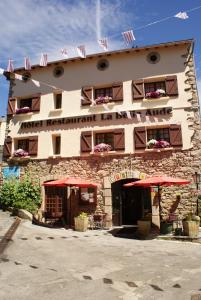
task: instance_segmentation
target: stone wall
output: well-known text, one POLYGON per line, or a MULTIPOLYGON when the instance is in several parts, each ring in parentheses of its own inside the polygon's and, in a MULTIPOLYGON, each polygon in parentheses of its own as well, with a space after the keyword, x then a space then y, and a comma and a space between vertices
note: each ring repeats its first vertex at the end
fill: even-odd
MULTIPOLYGON (((148 175, 165 174, 171 176, 179 177, 191 180, 196 168, 199 168, 200 164, 200 156, 196 155, 196 150, 190 151, 174 151, 146 153, 139 155, 120 156, 116 155, 108 156, 91 156, 84 158, 80 158, 69 159, 61 158, 46 160, 35 160, 21 164, 21 177, 25 173, 29 172, 32 176, 40 178, 41 185, 44 181, 69 177, 78 177, 95 182, 101 185, 98 189, 98 204, 97 209, 104 211, 111 208, 111 204, 105 201, 106 197, 109 195, 104 186, 104 179, 124 170, 140 171, 148 175)), ((192 189, 195 190, 195 187, 191 185, 180 185, 182 186, 164 187, 162 193, 162 214, 166 215, 174 208, 178 214, 184 215, 192 210, 192 206, 195 207, 195 198, 192 194, 192 189), (178 203, 178 194, 180 194, 181 199, 178 203)))

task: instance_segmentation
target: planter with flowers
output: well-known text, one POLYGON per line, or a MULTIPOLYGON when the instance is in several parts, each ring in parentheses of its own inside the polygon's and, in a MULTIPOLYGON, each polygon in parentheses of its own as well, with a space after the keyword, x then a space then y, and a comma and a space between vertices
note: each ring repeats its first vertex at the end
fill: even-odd
POLYGON ((31 108, 29 107, 24 107, 20 108, 17 108, 16 110, 16 114, 24 114, 32 112, 31 108))
POLYGON ((109 102, 112 100, 112 97, 106 96, 99 96, 99 97, 92 101, 92 102, 91 106, 94 107, 98 106, 102 104, 114 104, 113 102, 109 102))
POLYGON ((88 217, 87 213, 81 212, 78 216, 74 218, 75 228, 76 231, 80 231, 83 232, 87 230, 88 226, 88 217))
POLYGON ((92 154, 104 155, 104 153, 107 153, 112 150, 112 149, 111 145, 103 143, 99 143, 101 144, 96 144, 98 145, 94 146, 92 154))
POLYGON ((149 99, 158 98, 165 96, 166 92, 162 89, 158 89, 155 91, 151 92, 147 92, 145 96, 145 97, 149 99))
POLYGON ((158 140, 152 139, 148 141, 146 145, 147 145, 147 149, 144 150, 149 151, 155 151, 160 152, 162 149, 162 151, 169 150, 173 149, 170 144, 170 143, 164 140, 158 140))
POLYGON ((14 152, 11 158, 9 159, 13 160, 20 161, 28 160, 30 157, 28 152, 22 149, 18 149, 15 151, 14 152))

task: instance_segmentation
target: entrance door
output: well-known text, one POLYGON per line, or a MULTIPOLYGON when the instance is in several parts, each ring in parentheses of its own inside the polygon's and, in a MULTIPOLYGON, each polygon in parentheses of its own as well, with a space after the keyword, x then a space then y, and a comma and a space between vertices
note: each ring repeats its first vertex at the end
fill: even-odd
POLYGON ((141 219, 146 212, 151 211, 151 198, 150 189, 145 189, 141 187, 133 187, 125 188, 123 185, 126 183, 135 181, 133 179, 125 179, 116 182, 112 184, 112 197, 113 219, 113 225, 133 225, 137 224, 137 221, 141 219))
POLYGON ((46 213, 49 219, 50 218, 60 219, 63 218, 66 222, 67 216, 67 208, 66 191, 66 187, 46 186, 45 189, 45 207, 46 213))

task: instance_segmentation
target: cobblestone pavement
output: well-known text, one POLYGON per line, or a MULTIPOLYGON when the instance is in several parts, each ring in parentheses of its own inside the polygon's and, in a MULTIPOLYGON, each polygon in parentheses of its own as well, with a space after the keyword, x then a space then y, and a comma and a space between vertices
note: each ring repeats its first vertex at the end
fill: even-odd
POLYGON ((1 241, 3 237, 10 227, 14 221, 15 219, 15 217, 11 216, 11 213, 6 211, 5 212, 0 209, 0 241, 1 241))
POLYGON ((188 299, 196 300, 201 298, 201 245, 196 243, 156 240, 139 240, 118 238, 104 230, 100 231, 75 232, 70 230, 45 228, 36 226, 27 221, 23 221, 19 226, 8 247, 0 258, 0 300, 6 300, 45 299, 76 300, 86 299, 107 300, 120 299, 127 300, 142 299, 146 300, 171 299, 183 300, 188 299))

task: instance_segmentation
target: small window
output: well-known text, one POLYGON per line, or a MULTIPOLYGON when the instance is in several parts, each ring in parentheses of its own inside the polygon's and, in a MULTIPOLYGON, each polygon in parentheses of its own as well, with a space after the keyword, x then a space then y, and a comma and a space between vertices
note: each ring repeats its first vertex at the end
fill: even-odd
POLYGON ((97 63, 97 66, 98 70, 102 71, 106 70, 109 66, 109 64, 108 60, 104 59, 100 59, 97 63))
POLYGON ((19 102, 19 108, 29 107, 31 110, 32 106, 32 98, 28 98, 24 99, 20 99, 19 102))
POLYGON ((17 140, 17 149, 23 149, 24 151, 29 152, 29 139, 20 139, 22 140, 17 140))
POLYGON ((157 52, 152 52, 148 54, 147 57, 147 61, 152 64, 155 64, 159 62, 160 60, 160 54, 157 52))
POLYGON ((54 77, 61 77, 64 73, 64 68, 62 66, 58 66, 54 68, 53 73, 54 77))
POLYGON ((55 109, 61 109, 62 105, 62 93, 58 93, 54 95, 55 101, 55 109))
POLYGON ((147 141, 151 140, 153 139, 158 141, 163 140, 169 143, 170 143, 170 137, 169 128, 157 128, 153 129, 148 129, 147 132, 147 141))
POLYGON ((58 136, 53 136, 53 154, 55 155, 59 155, 61 150, 61 137, 60 135, 58 136))
POLYGON ((95 145, 98 145, 102 143, 107 144, 108 144, 113 148, 110 150, 114 150, 114 134, 110 132, 105 132, 103 133, 96 133, 95 138, 95 145))
POLYGON ((95 89, 95 99, 97 99, 99 97, 105 97, 107 96, 112 98, 113 94, 112 91, 112 87, 106 87, 108 88, 103 88, 95 89))
POLYGON ((96 202, 96 189, 94 188, 88 187, 90 188, 80 188, 80 201, 79 201, 81 205, 90 204, 92 204, 96 202))

